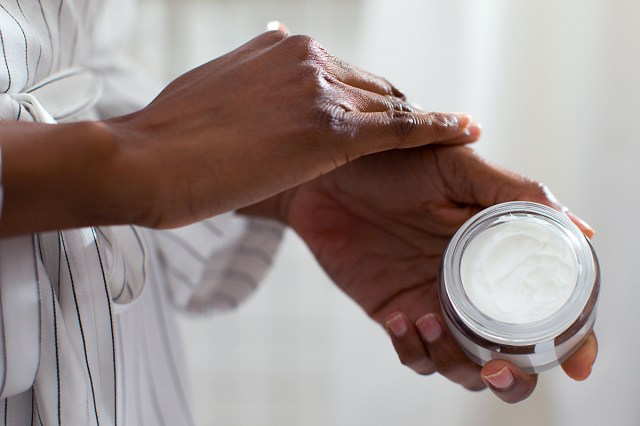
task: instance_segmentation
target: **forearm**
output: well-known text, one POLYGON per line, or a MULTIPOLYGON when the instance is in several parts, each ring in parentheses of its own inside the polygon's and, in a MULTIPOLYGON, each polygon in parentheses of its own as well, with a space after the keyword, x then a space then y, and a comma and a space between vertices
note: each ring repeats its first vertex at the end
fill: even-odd
POLYGON ((125 185, 129 173, 121 147, 105 126, 98 122, 51 125, 30 123, 2 122, 0 126, 0 141, 2 152, 2 185, 4 189, 4 200, 0 220, 0 236, 5 236, 68 228, 132 222, 138 208, 142 209, 139 197, 135 197, 132 185, 125 185))

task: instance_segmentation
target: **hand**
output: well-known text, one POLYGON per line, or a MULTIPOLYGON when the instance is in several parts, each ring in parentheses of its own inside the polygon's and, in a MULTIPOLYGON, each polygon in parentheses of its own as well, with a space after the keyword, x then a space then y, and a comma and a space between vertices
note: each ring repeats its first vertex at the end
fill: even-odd
POLYGON ((263 34, 236 50, 183 75, 172 83, 143 111, 105 122, 123 147, 129 161, 122 169, 134 169, 138 173, 129 181, 146 189, 138 192, 146 199, 146 210, 134 221, 139 224, 160 228, 177 226, 249 205, 313 179, 363 155, 395 148, 408 148, 435 142, 464 143, 478 135, 479 127, 465 114, 425 113, 409 105, 403 95, 387 81, 349 65, 331 56, 314 40, 305 36, 290 36, 281 30, 263 34))
MULTIPOLYGON (((374 319, 387 328, 401 361, 419 373, 430 374, 436 371, 469 389, 477 390, 489 386, 498 397, 508 402, 518 402, 529 396, 535 387, 537 378, 504 361, 493 360, 481 368, 467 359, 444 325, 436 289, 436 282, 442 254, 449 240, 463 222, 482 209, 497 203, 514 200, 528 200, 563 209, 545 188, 538 183, 487 164, 467 147, 432 147, 391 151, 362 158, 287 194, 281 205, 283 216, 306 242, 331 278, 374 319)), ((597 350, 596 338, 592 333, 578 352, 562 365, 569 377, 582 381, 589 375, 597 350)), ((574 222, 590 237, 594 230, 572 215, 574 222)))

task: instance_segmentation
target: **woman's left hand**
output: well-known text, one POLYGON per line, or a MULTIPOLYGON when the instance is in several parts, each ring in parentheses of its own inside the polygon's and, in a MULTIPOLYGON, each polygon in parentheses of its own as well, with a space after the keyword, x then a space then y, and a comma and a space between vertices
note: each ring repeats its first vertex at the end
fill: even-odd
MULTIPOLYGON (((515 200, 533 201, 563 210, 544 185, 488 164, 468 147, 429 146, 422 148, 389 151, 361 158, 280 197, 280 218, 292 226, 308 245, 330 277, 374 319, 387 329, 401 362, 421 374, 439 373, 468 389, 479 390, 488 386, 503 401, 514 403, 527 398, 535 388, 537 376, 528 374, 506 361, 492 361, 481 368, 467 358, 453 339, 442 319, 437 290, 437 277, 442 254, 450 238, 465 221, 480 210, 497 203, 515 200)), ((564 371, 575 380, 583 380, 589 375, 597 353, 596 337, 592 333, 577 352, 563 364, 564 371)), ((594 235, 591 227, 569 214, 587 236, 594 235)))

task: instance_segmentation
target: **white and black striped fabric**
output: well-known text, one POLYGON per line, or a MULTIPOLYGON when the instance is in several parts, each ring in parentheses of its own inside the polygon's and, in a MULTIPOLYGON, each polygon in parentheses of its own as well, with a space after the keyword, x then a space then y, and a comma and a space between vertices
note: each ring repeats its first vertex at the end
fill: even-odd
MULTIPOLYGON (((242 219, 231 213, 178 230, 156 231, 131 226, 77 229, 0 240, 0 424, 11 425, 191 425, 188 390, 182 375, 183 363, 173 318, 176 312, 233 309, 255 289, 270 264, 283 230, 274 222, 242 219)), ((123 36, 122 22, 133 18, 131 3, 125 0, 0 0, 0 119, 50 122, 102 117, 130 112, 148 99, 148 93, 137 101, 134 93, 140 86, 128 76, 117 51, 123 36)))

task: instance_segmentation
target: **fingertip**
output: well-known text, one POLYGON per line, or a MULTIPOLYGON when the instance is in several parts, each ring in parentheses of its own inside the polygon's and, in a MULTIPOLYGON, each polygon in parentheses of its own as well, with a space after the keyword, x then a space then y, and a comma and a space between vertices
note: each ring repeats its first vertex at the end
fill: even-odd
POLYGON ((436 369, 430 358, 428 353, 419 336, 418 332, 405 313, 397 312, 389 315, 385 322, 385 327, 390 336, 392 344, 396 352, 401 363, 422 375, 429 375, 434 373, 436 369))
POLYGON ((398 338, 402 337, 408 333, 409 327, 409 323, 405 315, 401 313, 395 313, 390 315, 385 322, 385 327, 391 336, 398 338))
POLYGON ((584 381, 590 376, 594 364, 597 357, 598 347, 597 339, 594 333, 591 333, 585 340, 582 346, 570 357, 562 364, 562 368, 569 377, 577 381, 584 381))
POLYGON ((513 373, 508 366, 504 366, 497 371, 493 372, 484 371, 486 370, 482 370, 481 376, 486 385, 492 389, 502 392, 508 390, 514 385, 515 381, 515 377, 513 373))
POLYGON ((593 227, 588 223, 573 213, 567 210, 566 214, 571 220, 573 222, 580 228, 587 238, 592 239, 595 235, 595 231, 593 227))
POLYGON ((591 375, 593 367, 593 364, 589 364, 588 369, 584 369, 581 373, 568 374, 570 378, 578 382, 581 382, 586 380, 591 375))
POLYGON ((514 365, 504 360, 493 360, 486 364, 481 371, 481 376, 482 380, 493 393, 503 401, 511 404, 519 402, 524 400, 532 394, 537 384, 537 375, 529 375, 514 365))
POLYGON ((585 221, 570 211, 569 208, 560 203, 559 201, 551 191, 549 187, 542 183, 531 180, 525 178, 524 181, 527 182, 528 190, 522 193, 524 195, 519 199, 526 201, 534 201, 551 207, 565 214, 581 231, 589 239, 593 238, 595 234, 594 228, 585 221))
POLYGON ((453 138, 443 142, 443 144, 452 145, 461 145, 473 143, 479 140, 481 136, 482 132, 482 126, 480 123, 473 121, 466 128, 463 133, 453 138))
POLYGON ((465 130, 469 128, 469 127, 473 122, 472 116, 467 113, 454 113, 452 115, 455 119, 456 124, 457 122, 457 128, 460 130, 465 130))
POLYGON ((471 137, 476 137, 476 139, 480 137, 482 132, 482 124, 478 122, 474 121, 472 121, 467 127, 464 132, 463 134, 466 136, 471 137))
POLYGON ((358 156, 399 148, 413 148, 434 143, 455 143, 454 138, 462 138, 456 143, 461 144, 469 143, 479 136, 480 129, 477 125, 470 129, 468 137, 463 134, 474 120, 467 113, 420 112, 390 109, 383 111, 364 112, 360 111, 346 111, 346 119, 353 125, 344 127, 350 129, 349 138, 358 148, 358 156), (366 145, 360 145, 366 139, 366 145), (361 150, 366 147, 365 151, 361 150))
POLYGON ((416 325, 421 336, 427 343, 432 343, 439 339, 442 335, 443 330, 439 319, 436 314, 432 313, 425 315, 417 320, 416 325))

